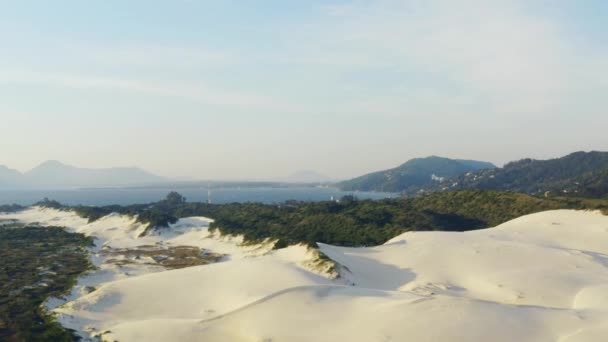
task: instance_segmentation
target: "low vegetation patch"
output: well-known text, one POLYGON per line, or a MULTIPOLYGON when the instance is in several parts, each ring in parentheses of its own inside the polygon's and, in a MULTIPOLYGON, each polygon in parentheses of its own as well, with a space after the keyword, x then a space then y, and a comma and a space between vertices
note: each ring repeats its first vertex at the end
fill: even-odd
POLYGON ((50 315, 45 313, 41 305, 48 297, 56 297, 66 294, 76 282, 77 277, 90 268, 86 247, 93 245, 93 240, 81 234, 70 233, 59 227, 42 227, 11 225, 0 226, 0 298, 0 341, 69 341, 76 340, 71 331, 64 330, 50 315))
POLYGON ((26 209, 26 207, 16 204, 10 204, 8 205, 0 205, 0 213, 12 213, 21 211, 25 209, 26 209))
POLYGON ((184 246, 166 247, 152 245, 148 246, 138 246, 133 248, 123 249, 104 249, 101 254, 109 257, 106 262, 118 265, 133 265, 131 264, 161 266, 170 269, 175 269, 203 265, 219 261, 224 255, 210 252, 200 248, 192 246, 184 246))

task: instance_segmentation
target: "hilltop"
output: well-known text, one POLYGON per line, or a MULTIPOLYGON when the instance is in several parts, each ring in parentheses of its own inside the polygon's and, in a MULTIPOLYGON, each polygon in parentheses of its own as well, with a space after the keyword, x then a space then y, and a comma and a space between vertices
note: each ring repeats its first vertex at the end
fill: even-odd
POLYGON ((485 189, 514 191, 536 195, 556 196, 554 195, 599 198, 604 198, 608 196, 608 152, 591 151, 593 152, 575 152, 560 158, 545 160, 524 159, 508 163, 502 168, 487 169, 472 171, 447 179, 440 184, 431 184, 425 187, 410 192, 410 194, 441 191, 472 189, 485 189))
POLYGON ((106 168, 101 169, 81 168, 65 164, 59 161, 53 160, 49 160, 26 172, 22 173, 18 171, 10 169, 5 166, 0 166, 0 189, 22 189, 45 188, 66 188, 89 187, 121 186, 132 185, 158 183, 168 180, 136 167, 106 168))
POLYGON ((418 158, 412 159, 395 168, 371 173, 349 180, 337 183, 338 187, 343 190, 352 191, 404 192, 439 183, 446 178, 456 176, 471 171, 483 169, 492 169, 496 167, 494 164, 488 162, 469 160, 452 159, 434 156, 423 158, 418 158))

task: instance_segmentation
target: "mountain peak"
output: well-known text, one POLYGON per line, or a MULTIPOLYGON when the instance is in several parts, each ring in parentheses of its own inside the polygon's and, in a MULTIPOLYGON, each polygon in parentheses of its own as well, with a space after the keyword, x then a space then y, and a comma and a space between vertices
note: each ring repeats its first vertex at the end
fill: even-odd
POLYGON ((21 173, 18 171, 10 168, 4 165, 0 165, 0 181, 1 183, 10 182, 14 182, 17 178, 21 176, 21 173))
POLYGON ((483 169, 451 178, 447 182, 449 186, 433 184, 423 189, 425 193, 437 191, 473 189, 486 189, 521 192, 536 195, 558 194, 562 196, 569 196, 601 198, 608 196, 608 152, 593 151, 589 152, 579 151, 567 155, 563 157, 543 160, 527 158, 505 164, 502 168, 489 169, 483 169))
MULTIPOLYGON (((36 167, 22 174, 15 175, 8 181, 1 182, 6 186, 7 184, 12 187, 39 188, 63 188, 86 187, 123 186, 156 183, 166 181, 165 178, 152 174, 140 168, 135 167, 121 168, 108 168, 102 169, 82 168, 69 165, 57 160, 47 160, 36 167)), ((8 175, 0 178, 8 179, 8 175)), ((1 172, 5 174, 8 172, 1 172)))
POLYGON ((395 168, 371 173, 351 180, 338 183, 339 187, 345 190, 377 191, 396 192, 400 192, 415 189, 433 184, 444 179, 480 169, 487 169, 496 168, 492 163, 470 160, 452 159, 433 155, 422 158, 415 158, 408 161, 395 168))
POLYGON ((15 170, 11 169, 5 165, 0 165, 0 170, 7 171, 13 171, 15 170))
POLYGON ((46 161, 45 161, 36 167, 36 168, 61 167, 65 167, 69 166, 57 160, 48 160, 46 161))

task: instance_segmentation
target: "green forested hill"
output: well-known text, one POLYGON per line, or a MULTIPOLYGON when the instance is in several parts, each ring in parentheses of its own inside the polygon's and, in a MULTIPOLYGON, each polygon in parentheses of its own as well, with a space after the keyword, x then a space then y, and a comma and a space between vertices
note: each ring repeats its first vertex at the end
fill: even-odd
POLYGON ((496 168, 492 163, 469 160, 461 160, 444 158, 435 156, 424 158, 418 158, 410 160, 398 167, 391 169, 372 173, 346 181, 341 182, 336 185, 340 188, 349 191, 369 191, 398 192, 409 191, 434 184, 439 183, 441 179, 456 176, 471 171, 482 169, 489 169, 496 168))
MULTIPOLYGON (((423 188, 424 192, 430 192, 450 190, 482 189, 506 190, 539 195, 554 195, 603 198, 608 196, 608 152, 595 152, 576 152, 561 158, 542 160, 525 159, 507 164, 502 168, 480 170, 453 177, 439 184, 432 184, 423 188)), ((412 190, 409 194, 415 194, 412 190)))

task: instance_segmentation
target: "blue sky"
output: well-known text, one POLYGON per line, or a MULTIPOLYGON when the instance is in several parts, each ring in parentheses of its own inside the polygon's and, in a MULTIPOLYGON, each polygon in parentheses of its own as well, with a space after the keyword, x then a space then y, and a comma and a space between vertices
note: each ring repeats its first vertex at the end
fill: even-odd
POLYGON ((608 150, 608 98, 608 3, 604 1, 446 1, 0 1, 0 118, 2 122, 0 163, 23 171, 49 158, 85 167, 138 166, 169 176, 231 179, 281 176, 300 169, 312 169, 340 179, 400 164, 409 158, 431 155, 488 160, 498 164, 524 157, 546 158, 560 156, 576 150, 608 150))

